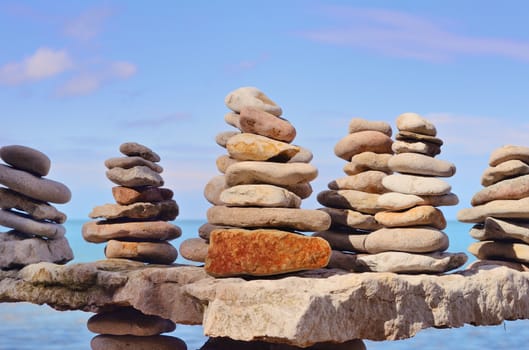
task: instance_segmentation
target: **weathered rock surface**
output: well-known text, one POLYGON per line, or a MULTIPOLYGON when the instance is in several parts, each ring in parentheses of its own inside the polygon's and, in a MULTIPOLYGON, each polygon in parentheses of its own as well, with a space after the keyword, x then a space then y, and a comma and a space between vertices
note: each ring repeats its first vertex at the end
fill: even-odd
POLYGON ((397 140, 392 144, 392 148, 393 152, 397 154, 406 153, 417 153, 422 154, 433 157, 441 153, 441 147, 437 144, 426 142, 413 142, 401 141, 397 140))
POLYGON ((383 133, 390 137, 391 137, 392 133, 392 129, 390 124, 386 122, 382 121, 375 121, 367 120, 363 118, 352 118, 349 124, 348 129, 349 133, 353 133, 370 130, 374 131, 378 131, 383 133))
POLYGON ((353 156, 364 152, 385 153, 391 153, 392 141, 390 137, 385 134, 378 131, 367 130, 349 134, 340 140, 339 140, 334 149, 335 155, 349 162, 353 156))
POLYGON ((499 148, 492 152, 489 158, 489 166, 496 166, 504 162, 511 160, 519 160, 529 164, 529 147, 521 146, 510 145, 506 145, 499 148))
POLYGON ((332 226, 350 227, 351 228, 367 230, 374 230, 378 229, 382 227, 375 219, 373 215, 364 214, 356 211, 347 209, 327 208, 322 208, 318 209, 325 212, 331 216, 332 226))
POLYGON ((153 187, 133 188, 121 186, 117 186, 112 188, 112 192, 113 196, 117 203, 123 205, 127 205, 138 202, 158 202, 172 199, 174 194, 173 191, 167 188, 153 187))
POLYGON ((403 153, 392 156, 389 160, 388 163, 389 168, 393 171, 408 174, 424 175, 429 176, 450 177, 455 174, 456 168, 454 164, 450 162, 430 157, 422 154, 414 153, 403 153))
POLYGON ((472 197, 471 204, 474 206, 481 205, 496 200, 512 200, 521 199, 529 196, 529 174, 511 179, 504 180, 484 188, 478 192, 472 197))
POLYGON ((25 212, 35 219, 40 220, 49 220, 61 224, 66 221, 66 215, 47 203, 38 201, 31 198, 5 188, 0 188, 0 209, 17 209, 25 212))
POLYGON ((440 206, 448 206, 457 205, 459 201, 458 197, 452 193, 436 196, 420 196, 409 194, 404 194, 396 192, 388 192, 390 193, 385 193, 378 197, 377 204, 379 207, 390 210, 399 210, 408 209, 418 205, 429 205, 437 207, 440 206))
POLYGON ((254 184, 263 183, 282 186, 296 185, 302 183, 307 183, 313 180, 317 177, 318 172, 317 168, 310 164, 304 163, 281 163, 253 161, 243 161, 232 165, 226 171, 226 185, 233 186, 243 184, 254 184))
POLYGON ((408 112, 402 114, 397 117, 396 121, 396 125, 399 131, 407 131, 432 136, 436 136, 437 132, 435 125, 426 119, 415 113, 408 112))
POLYGON ((127 222, 117 223, 119 222, 96 221, 85 222, 82 228, 82 234, 84 239, 89 242, 96 243, 100 243, 105 242, 111 239, 140 240, 171 240, 181 236, 181 229, 177 226, 165 221, 147 221, 127 222))
POLYGON ((226 181, 226 176, 222 175, 218 175, 211 178, 206 185, 203 192, 205 197, 211 204, 216 205, 224 205, 220 198, 221 192, 228 188, 226 181))
POLYGON ((231 137, 226 144, 226 148, 231 158, 243 161, 260 161, 273 160, 281 162, 286 162, 299 152, 299 147, 280 141, 260 135, 248 133, 242 133, 231 137))
POLYGON ((253 87, 241 87, 231 92, 226 96, 225 101, 226 106, 235 112, 240 113, 244 107, 252 107, 263 110, 276 116, 280 116, 282 113, 282 109, 273 101, 270 98, 257 88, 253 87))
POLYGON ((187 347, 184 341, 176 337, 162 335, 150 336, 137 336, 127 335, 123 336, 107 335, 98 335, 92 339, 90 346, 92 350, 120 350, 124 349, 133 350, 148 350, 152 349, 163 350, 187 350, 187 347))
MULTIPOLYGON (((180 244, 179 251, 181 256, 188 260, 198 262, 205 262, 209 246, 205 240, 201 238, 190 238, 185 240, 180 244)), ((209 235, 208 238, 209 241, 209 235)))
POLYGON ((120 152, 125 155, 131 157, 138 156, 152 162, 159 162, 160 158, 158 154, 153 151, 148 147, 134 142, 127 142, 120 145, 120 152))
POLYGON ((365 171, 372 170, 380 171, 386 173, 392 173, 388 166, 389 159, 394 155, 386 153, 363 152, 353 156, 350 161, 343 167, 343 171, 348 175, 355 175, 365 171))
POLYGON ((436 137, 408 131, 400 131, 396 136, 396 140, 408 142, 423 142, 433 144, 440 146, 442 146, 444 142, 440 139, 436 137))
POLYGON ((374 214, 382 210, 377 204, 378 199, 380 196, 379 194, 369 193, 361 191, 349 190, 326 190, 319 193, 317 197, 318 202, 324 206, 334 208, 355 210, 367 214, 374 214))
POLYGON ((449 193, 451 189, 450 184, 443 180, 438 178, 414 176, 414 175, 393 174, 385 177, 382 181, 383 184, 388 190, 405 194, 424 195, 443 195, 449 193))
POLYGON ((63 225, 54 223, 36 221, 24 214, 2 209, 0 212, 0 225, 2 225, 30 235, 35 235, 45 237, 52 239, 63 237, 67 231, 63 225))
POLYGON ((144 166, 148 167, 154 171, 158 173, 163 173, 163 168, 159 165, 153 162, 138 156, 131 156, 129 157, 118 157, 107 159, 104 163, 107 168, 110 169, 117 167, 127 169, 137 166, 144 166))
POLYGON ((258 108, 252 107, 243 107, 240 112, 239 124, 242 131, 246 133, 251 133, 260 135, 288 143, 292 142, 296 135, 296 130, 292 124, 285 119, 279 118, 272 114, 258 108))
POLYGON ((517 240, 522 241, 529 244, 529 222, 522 222, 515 220, 502 220, 490 217, 488 217, 483 225, 479 224, 475 226, 471 229, 470 234, 472 237, 481 241, 488 240, 498 240, 502 241, 517 240))
POLYGON ((487 217, 523 219, 529 219, 529 212, 527 208, 529 205, 529 197, 516 200, 497 200, 481 205, 470 208, 464 208, 457 213, 457 218, 459 221, 471 223, 477 223, 484 222, 487 217))
POLYGON ((283 188, 271 185, 261 184, 255 184, 253 185, 239 185, 228 188, 222 191, 220 195, 220 201, 228 206, 268 207, 299 208, 301 204, 301 199, 293 193, 283 188))
POLYGON ((492 167, 490 167, 485 170, 481 178, 481 184, 484 186, 489 186, 494 184, 500 181, 513 177, 529 174, 529 165, 519 160, 509 160, 492 167))
POLYGON ((163 186, 164 182, 162 178, 159 174, 148 167, 144 166, 137 166, 127 169, 117 167, 107 170, 106 173, 107 178, 113 182, 121 186, 132 187, 149 186, 153 186, 158 187, 163 186))
POLYGON ((328 188, 332 190, 354 190, 366 192, 371 193, 383 193, 387 192, 386 188, 382 185, 382 179, 388 175, 380 171, 368 170, 355 175, 351 175, 337 179, 332 181, 328 184, 328 188))
POLYGON ((18 145, 12 145, 8 146, 4 146, 0 148, 0 158, 8 164, 19 170, 27 171, 38 176, 45 176, 49 173, 51 162, 49 158, 43 153, 35 149, 26 146, 18 145))
POLYGON ((153 203, 147 202, 137 202, 129 205, 109 204, 94 207, 93 209, 89 214, 89 218, 119 219, 123 218, 134 219, 148 219, 168 221, 174 220, 178 216, 179 210, 177 203, 173 200, 168 200, 153 203))
POLYGON ((110 259, 115 258, 121 258, 141 261, 143 262, 157 264, 170 264, 174 262, 178 256, 177 250, 169 242, 129 242, 113 240, 109 240, 105 248, 105 256, 110 259))
POLYGON ((468 247, 468 251, 480 259, 488 259, 511 260, 527 264, 529 263, 529 245, 520 243, 515 243, 495 241, 482 241, 473 243, 468 247))
POLYGON ((446 220, 442 212, 438 209, 432 206, 426 205, 421 205, 405 210, 406 211, 394 212, 386 211, 375 214, 375 219, 381 224, 387 227, 398 227, 421 226, 431 226, 440 229, 446 228, 446 220))
POLYGON ((226 148, 227 143, 230 138, 236 135, 240 134, 240 131, 225 131, 217 134, 215 138, 216 143, 220 146, 226 148))

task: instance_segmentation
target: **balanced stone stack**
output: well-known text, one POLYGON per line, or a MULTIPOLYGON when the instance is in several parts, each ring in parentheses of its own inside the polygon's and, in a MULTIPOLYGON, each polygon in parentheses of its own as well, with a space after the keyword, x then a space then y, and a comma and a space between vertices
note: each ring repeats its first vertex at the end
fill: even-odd
POLYGON ((156 264, 172 264, 178 256, 177 250, 168 242, 181 236, 181 228, 167 221, 174 220, 178 214, 178 205, 173 199, 173 193, 170 189, 162 188, 164 181, 161 176, 163 169, 157 162, 161 161, 159 156, 149 148, 137 143, 130 142, 120 145, 120 151, 126 156, 108 159, 105 164, 108 169, 106 173, 107 178, 118 185, 111 190, 116 203, 99 206, 95 207, 89 215, 92 219, 103 218, 104 220, 87 222, 83 225, 82 232, 84 239, 89 242, 98 243, 107 242, 105 252, 106 258, 121 258, 156 264))
POLYGON ((244 87, 229 93, 224 102, 232 111, 225 116, 225 121, 239 130, 220 133, 216 139, 217 143, 226 149, 228 154, 217 159, 217 166, 222 175, 216 176, 206 185, 204 193, 207 200, 214 205, 207 212, 208 223, 199 230, 202 240, 184 242, 180 249, 182 256, 205 261, 205 271, 215 276, 252 275, 273 275, 294 271, 325 267, 330 257, 330 247, 324 239, 304 236, 301 232, 325 230, 330 226, 330 216, 323 211, 300 209, 301 202, 312 193, 310 182, 317 177, 317 169, 311 165, 312 155, 310 151, 291 144, 296 135, 296 130, 290 122, 280 117, 283 110, 258 89, 251 87, 244 87), (191 245, 204 248, 191 249, 191 245), (191 256, 193 251, 203 252, 191 256))
POLYGON ((490 167, 485 170, 481 179, 481 184, 485 187, 474 195, 471 201, 472 208, 464 209, 458 212, 458 219, 463 222, 476 223, 470 232, 471 236, 479 241, 470 245, 468 250, 484 263, 489 263, 492 259, 493 263, 506 265, 522 271, 529 269, 529 147, 506 145, 492 152, 489 161, 490 167))
POLYGON ((49 172, 51 164, 50 160, 46 155, 35 149, 18 145, 0 147, 0 158, 8 165, 0 164, 0 183, 6 187, 0 187, 0 225, 11 228, 8 232, 0 234, 0 269, 20 268, 33 263, 48 262, 63 264, 73 259, 73 254, 65 235, 66 230, 62 224, 66 221, 66 215, 55 208, 51 203, 63 204, 68 202, 71 198, 71 192, 64 184, 45 178, 49 172))

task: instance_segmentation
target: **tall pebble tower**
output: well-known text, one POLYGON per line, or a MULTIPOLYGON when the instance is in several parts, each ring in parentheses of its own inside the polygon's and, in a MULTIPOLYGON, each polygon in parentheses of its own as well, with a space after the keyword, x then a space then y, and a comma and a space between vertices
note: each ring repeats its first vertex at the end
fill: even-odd
POLYGON ((185 257, 206 263, 205 270, 214 276, 251 275, 272 275, 327 266, 330 255, 330 247, 323 239, 304 236, 301 232, 325 230, 330 226, 330 216, 323 211, 300 209, 302 200, 310 196, 312 192, 310 182, 317 177, 317 169, 310 164, 312 153, 305 149, 291 144, 296 135, 296 130, 290 122, 280 117, 283 110, 262 92, 255 87, 243 87, 229 93, 225 100, 226 106, 232 110, 225 117, 225 122, 239 130, 223 132, 217 135, 216 142, 228 152, 217 159, 217 166, 222 175, 216 176, 206 185, 204 193, 206 198, 213 206, 207 212, 208 223, 198 230, 202 240, 190 240, 181 245, 180 252, 185 257))
POLYGON ((481 176, 481 185, 485 187, 477 192, 471 200, 472 208, 463 209, 458 212, 458 219, 463 222, 476 223, 470 231, 470 235, 478 241, 469 246, 468 251, 480 259, 480 264, 497 264, 506 265, 521 271, 529 271, 529 147, 511 145, 507 145, 497 149, 490 154, 489 166, 481 176))
POLYGON ((0 164, 0 183, 6 187, 0 187, 0 225, 13 229, 0 235, 0 269, 8 269, 19 268, 33 263, 48 262, 63 264, 73 259, 73 253, 65 236, 66 230, 62 224, 66 221, 66 215, 55 208, 51 203, 63 204, 69 202, 71 198, 71 192, 64 184, 45 178, 48 174, 51 166, 51 161, 46 155, 35 149, 19 145, 13 145, 0 148, 0 158, 7 164, 0 164))

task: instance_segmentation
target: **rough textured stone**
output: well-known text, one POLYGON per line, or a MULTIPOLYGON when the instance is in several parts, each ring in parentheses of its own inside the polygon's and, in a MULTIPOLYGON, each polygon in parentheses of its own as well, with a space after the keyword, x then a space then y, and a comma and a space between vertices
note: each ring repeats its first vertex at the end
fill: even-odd
POLYGON ((301 199, 293 193, 283 188, 271 185, 261 184, 257 184, 253 185, 239 185, 228 188, 222 191, 220 195, 220 201, 228 206, 249 207, 274 207, 299 208, 301 204, 301 199))
POLYGON ((477 260, 469 264, 467 268, 470 270, 473 269, 492 269, 496 268, 500 266, 504 266, 517 271, 524 272, 529 271, 529 267, 524 264, 512 261, 485 259, 487 260, 477 260))
POLYGON ((216 164, 217 168, 221 173, 225 174, 227 170, 227 168, 233 164, 240 162, 240 160, 237 160, 232 158, 228 155, 220 155, 216 160, 216 164))
POLYGON ((370 170, 355 175, 351 175, 337 179, 333 181, 328 184, 328 188, 332 190, 354 190, 366 192, 371 193, 382 193, 387 192, 386 188, 382 184, 382 179, 388 175, 385 172, 370 170))
POLYGON ((123 205, 127 205, 139 202, 157 202, 171 200, 174 194, 173 191, 167 188, 151 187, 147 187, 133 188, 120 186, 116 186, 112 188, 112 192, 113 196, 117 203, 123 205))
POLYGON ((499 148, 492 152, 489 158, 489 165, 492 167, 496 166, 504 162, 511 160, 519 160, 526 163, 529 163, 529 147, 521 146, 510 145, 506 145, 499 148))
POLYGON ((486 204, 460 210, 457 214, 457 218, 459 221, 471 223, 477 223, 484 222, 487 217, 505 218, 524 219, 529 219, 529 210, 527 209, 529 205, 529 198, 523 198, 518 200, 497 200, 486 203, 486 204))
POLYGON ((433 158, 428 156, 416 153, 401 153, 390 158, 388 165, 391 170, 395 172, 420 175, 446 177, 450 177, 454 175, 456 171, 456 168, 454 164, 450 162, 433 158))
POLYGON ((332 224, 330 225, 333 227, 347 227, 357 229, 370 230, 374 230, 378 229, 382 227, 375 219, 373 215, 364 214, 356 211, 347 209, 327 208, 318 209, 324 211, 330 215, 332 224))
POLYGON ((239 122, 241 130, 246 133, 251 133, 260 135, 288 143, 292 142, 296 135, 296 130, 292 124, 286 120, 278 117, 261 109, 253 107, 243 107, 240 112, 240 117, 239 122))
POLYGON ((156 264, 170 264, 174 262, 178 256, 178 252, 170 243, 164 242, 128 242, 113 240, 109 240, 105 248, 105 256, 108 258, 122 258, 156 264))
POLYGON ((473 238, 483 241, 486 240, 519 240, 529 244, 529 221, 509 220, 502 220, 490 217, 488 217, 485 221, 484 225, 476 225, 471 229, 470 234, 473 238))
POLYGON ((481 184, 484 186, 489 186, 494 184, 500 181, 510 178, 529 174, 529 165, 519 160, 510 160, 499 164, 496 166, 487 168, 484 172, 481 178, 481 184))
POLYGON ((143 145, 133 142, 128 142, 120 145, 119 149, 121 153, 127 156, 138 156, 152 162, 159 162, 161 157, 149 148, 143 145))
POLYGON ((227 143, 230 138, 236 135, 240 134, 240 132, 238 131, 224 131, 226 132, 222 132, 216 135, 215 140, 218 145, 222 147, 226 148, 227 143))
POLYGON ((282 109, 260 90, 254 87, 241 87, 231 92, 225 97, 225 105, 233 111, 240 113, 244 107, 252 107, 260 109, 279 117, 282 113, 282 109))
POLYGON ((318 202, 324 206, 327 207, 342 209, 349 209, 368 214, 374 214, 382 210, 384 210, 377 205, 379 194, 370 193, 352 190, 326 190, 319 193, 317 197, 318 202))
POLYGON ((225 114, 224 119, 226 123, 240 130, 240 115, 239 113, 229 112, 225 114))
POLYGON ((207 214, 208 223, 216 225, 254 228, 258 227, 267 228, 288 228, 301 231, 317 231, 329 229, 331 223, 330 216, 326 213, 318 210, 287 208, 254 208, 215 206, 208 209, 207 214))
POLYGON ((434 144, 441 146, 443 145, 443 141, 440 139, 432 136, 406 131, 401 131, 396 135, 396 139, 400 141, 411 142, 424 142, 434 144))
POLYGON ((124 336, 104 335, 98 335, 92 339, 90 345, 92 350, 120 350, 124 349, 131 350, 150 350, 154 349, 159 350, 187 350, 187 347, 184 341, 176 337, 160 335, 152 336, 136 336, 128 335, 124 336))
POLYGON ((299 151, 299 147, 283 142, 274 140, 270 138, 254 134, 246 133, 242 133, 231 137, 226 144, 226 148, 231 158, 243 161, 262 161, 271 160, 281 162, 285 162, 291 159, 299 151))
POLYGON ((24 214, 2 209, 0 212, 0 225, 2 225, 30 235, 34 235, 53 239, 62 237, 65 235, 66 231, 65 227, 60 224, 37 221, 24 214))
POLYGON ((409 194, 404 194, 396 192, 383 193, 379 198, 378 196, 377 205, 380 207, 389 210, 393 210, 397 211, 411 208, 417 205, 430 205, 435 207, 442 206, 450 206, 457 205, 459 201, 458 197, 452 193, 436 196, 420 196, 409 194))
POLYGON ((114 223, 103 221, 91 221, 84 224, 82 228, 82 234, 84 239, 89 242, 96 243, 106 242, 111 239, 138 240, 171 240, 180 237, 182 233, 179 227, 168 222, 162 221, 145 221, 118 223, 114 223))
POLYGON ((180 245, 179 250, 181 256, 188 260, 198 262, 205 262, 209 246, 208 242, 201 238, 192 238, 184 240, 180 245))
POLYGON ((229 187, 226 183, 226 177, 223 175, 219 175, 212 178, 206 185, 204 189, 204 196, 211 204, 216 205, 224 205, 220 198, 221 192, 229 187))
POLYGON ((428 253, 438 251, 445 251, 448 247, 449 241, 448 237, 445 233, 434 228, 426 227, 412 228, 383 228, 371 233, 366 237, 365 244, 365 250, 369 253, 378 253, 386 251, 397 251, 413 253, 428 253))
POLYGON ((349 162, 353 156, 364 152, 385 153, 392 153, 391 147, 393 142, 390 137, 378 131, 369 131, 362 131, 351 134, 349 134, 343 138, 336 144, 334 149, 335 155, 349 162))
POLYGON ((289 163, 309 163, 311 162, 313 158, 313 154, 310 150, 306 148, 301 146, 296 146, 299 148, 299 152, 294 155, 288 162, 289 163))
POLYGON ((314 166, 304 163, 278 163, 270 162, 244 161, 230 166, 226 172, 226 182, 228 186, 232 186, 244 184, 255 184, 262 183, 281 186, 295 185, 312 181, 317 177, 318 171, 314 166))
POLYGON ((107 178, 118 185, 122 186, 131 187, 151 186, 158 187, 163 186, 164 181, 160 175, 156 172, 145 166, 137 166, 127 169, 117 167, 107 170, 106 173, 107 178))
POLYGON ((437 132, 435 126, 431 122, 417 114, 408 112, 409 113, 404 113, 398 116, 396 120, 396 125, 399 131, 406 131, 423 134, 425 135, 436 136, 437 132))
POLYGON ((392 173, 388 166, 388 162, 392 155, 384 153, 380 154, 372 152, 363 152, 352 156, 351 161, 344 166, 343 171, 348 175, 353 175, 358 174, 365 171, 372 170, 381 171, 385 173, 392 173))
POLYGON ((252 230, 233 229, 229 230, 216 230, 212 232, 205 266, 205 270, 211 275, 221 277, 241 275, 263 276, 281 274, 296 271, 321 268, 327 266, 331 253, 331 249, 325 240, 314 237, 309 237, 279 230, 252 230))
MULTIPOLYGON (((20 268, 22 266, 43 262, 51 262, 60 264, 64 264, 73 259, 73 253, 67 241, 64 237, 51 240, 46 240, 39 238, 28 238, 23 234, 13 231, 5 233, 0 233, 0 269, 20 268)), ((0 284, 3 282, 0 279, 0 284)))
POLYGON ((392 129, 389 123, 382 121, 372 121, 361 118, 352 118, 349 124, 348 129, 349 133, 354 133, 362 131, 367 131, 369 130, 374 131, 378 131, 385 134, 391 138, 392 133, 392 129))
POLYGON ((115 310, 96 314, 88 319, 87 326, 90 331, 97 334, 118 335, 150 336, 173 331, 176 327, 175 323, 154 315, 146 315, 133 308, 128 307, 124 308, 119 308, 115 310))
POLYGON ((375 215, 375 219, 381 224, 387 227, 400 227, 423 226, 431 226, 441 230, 446 228, 447 223, 442 211, 432 206, 426 205, 419 206, 416 206, 407 210, 398 212, 380 212, 375 215))
POLYGON ((46 203, 38 201, 26 196, 10 190, 6 188, 0 188, 0 209, 17 209, 26 212, 33 218, 39 220, 47 220, 59 223, 64 223, 66 220, 66 215, 58 210, 54 207, 46 203))
POLYGON ((158 173, 163 173, 163 168, 159 165, 155 163, 138 156, 132 156, 130 157, 120 157, 112 158, 105 160, 105 166, 110 169, 117 167, 127 169, 137 166, 145 166, 158 173))
POLYGON ((422 154, 433 157, 441 153, 441 147, 437 144, 426 142, 412 142, 402 141, 396 140, 392 145, 392 151, 397 154, 406 153, 415 153, 422 154))
POLYGON ((43 153, 35 149, 29 147, 18 145, 12 145, 8 146, 4 146, 0 148, 0 158, 8 164, 19 170, 26 171, 38 176, 45 176, 49 173, 51 162, 49 158, 43 153))
POLYGON ((468 251, 480 259, 505 259, 525 263, 529 263, 529 245, 520 243, 515 243, 491 241, 482 241, 473 243, 468 247, 468 251))
POLYGON ((19 170, 0 164, 0 184, 4 185, 12 190, 37 200, 61 204, 66 203, 71 200, 71 192, 66 186, 58 182, 48 179, 38 177, 24 171, 19 170))
POLYGON ((435 195, 443 195, 448 194, 451 190, 451 186, 446 181, 436 178, 399 174, 392 174, 383 178, 382 183, 388 190, 405 194, 424 195, 434 196, 435 195))
POLYGON ((139 202, 128 205, 108 204, 94 207, 89 214, 89 218, 120 219, 124 218, 133 219, 144 219, 168 221, 174 220, 178 216, 179 210, 177 203, 173 200, 152 203, 148 202, 139 202))
POLYGON ((514 200, 529 197, 529 175, 524 175, 516 178, 504 180, 484 188, 478 192, 472 197, 471 202, 473 206, 481 205, 496 200, 514 200))
POLYGON ((365 245, 365 241, 368 235, 369 234, 361 231, 357 233, 348 234, 341 231, 329 230, 327 231, 323 231, 317 232, 312 235, 315 237, 319 237, 326 240, 330 245, 333 250, 346 251, 359 253, 363 253, 367 252, 365 245))

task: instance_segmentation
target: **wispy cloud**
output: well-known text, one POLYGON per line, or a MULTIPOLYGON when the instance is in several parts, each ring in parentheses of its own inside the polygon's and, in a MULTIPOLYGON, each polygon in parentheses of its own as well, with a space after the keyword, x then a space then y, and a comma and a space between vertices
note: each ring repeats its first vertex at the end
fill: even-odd
POLYGON ((64 27, 64 34, 75 39, 83 41, 92 40, 100 34, 106 21, 114 12, 111 8, 107 7, 90 8, 82 13, 74 19, 67 21, 64 27))
POLYGON ((65 50, 56 50, 45 47, 41 47, 34 53, 18 62, 13 62, 7 63, 0 67, 0 83, 11 85, 17 85, 28 82, 37 81, 53 77, 73 68, 74 64, 70 54, 65 50))
POLYGON ((191 120, 191 115, 186 113, 178 112, 158 117, 146 118, 127 121, 118 123, 122 126, 130 127, 135 128, 142 128, 148 126, 154 126, 152 125, 161 126, 176 123, 187 120, 191 120))
POLYGON ((338 23, 332 28, 309 30, 297 33, 302 37, 316 42, 371 50, 389 56, 415 59, 433 62, 440 62, 451 61, 464 56, 499 56, 529 62, 529 42, 503 38, 472 36, 458 33, 450 29, 441 21, 395 10, 358 8, 343 6, 328 6, 323 8, 322 12, 338 23))

